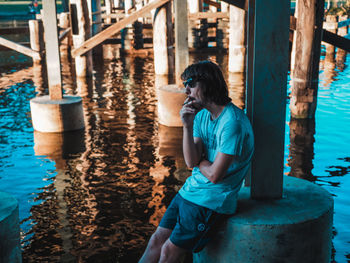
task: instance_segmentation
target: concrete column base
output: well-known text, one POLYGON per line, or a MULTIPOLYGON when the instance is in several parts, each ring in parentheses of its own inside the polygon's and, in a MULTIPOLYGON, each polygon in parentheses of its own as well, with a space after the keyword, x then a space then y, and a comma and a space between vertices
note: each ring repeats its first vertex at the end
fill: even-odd
POLYGON ((33 98, 30 102, 32 121, 34 129, 41 132, 61 132, 73 130, 78 130, 84 128, 84 117, 83 112, 82 101, 81 97, 73 96, 63 96, 63 100, 52 100, 47 96, 33 98))
POLYGON ((162 86, 157 89, 158 103, 158 118, 160 123, 166 126, 173 127, 182 127, 182 122, 179 113, 182 107, 182 105, 185 100, 187 96, 184 91, 184 89, 174 84, 170 85, 162 86))
POLYGON ((19 214, 18 203, 16 199, 10 195, 4 192, 0 192, 0 253, 0 262, 7 262, 18 263, 22 262, 20 242, 19 214))
POLYGON ((214 239, 199 253, 193 254, 194 262, 239 262, 260 263, 283 262, 293 263, 314 262, 330 262, 333 213, 333 200, 330 194, 319 186, 304 180, 292 177, 284 177, 284 191, 283 198, 278 200, 263 201, 251 200, 248 186, 244 187, 239 194, 238 209, 237 213, 228 219, 220 228, 214 239))

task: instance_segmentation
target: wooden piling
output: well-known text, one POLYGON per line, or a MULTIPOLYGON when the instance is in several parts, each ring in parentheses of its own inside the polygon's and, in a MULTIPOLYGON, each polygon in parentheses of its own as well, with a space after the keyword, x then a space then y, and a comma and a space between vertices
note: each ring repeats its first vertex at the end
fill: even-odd
POLYGON ((157 9, 154 15, 153 26, 153 39, 154 61, 155 73, 159 75, 166 75, 170 73, 173 68, 170 63, 172 62, 169 59, 169 54, 171 46, 169 45, 172 37, 171 7, 171 3, 169 2, 157 9))
MULTIPOLYGON (((91 37, 90 22, 87 4, 85 0, 71 0, 71 6, 70 4, 72 18, 73 38, 73 44, 75 48, 80 47, 85 41, 91 37)), ((75 57, 75 61, 76 75, 79 78, 88 76, 92 74, 92 55, 91 51, 89 51, 83 55, 75 57)))
POLYGON ((176 82, 179 83, 181 74, 189 64, 188 41, 188 23, 187 4, 187 0, 177 0, 174 2, 175 22, 175 44, 176 48, 175 57, 175 68, 176 82))
MULTIPOLYGON (((67 13, 63 12, 59 14, 59 25, 61 29, 63 32, 69 28, 70 28, 70 22, 69 13, 67 13)), ((60 41, 60 48, 62 51, 62 48, 66 50, 72 43, 72 38, 71 31, 64 39, 60 41)))
MULTIPOLYGON (((326 21, 323 25, 323 28, 328 31, 336 34, 338 26, 337 25, 337 16, 333 15, 326 15, 326 21)), ((329 61, 333 61, 334 60, 335 52, 335 46, 331 44, 327 43, 324 43, 326 48, 326 55, 325 60, 329 61)))
POLYGON ((90 19, 92 26, 92 36, 96 35, 97 34, 101 31, 102 27, 102 23, 101 6, 101 0, 91 0, 91 10, 90 19))
POLYGON ((62 90, 61 69, 59 49, 58 34, 57 21, 56 2, 53 0, 43 0, 43 19, 45 38, 46 62, 47 68, 50 100, 58 100, 62 99, 62 90))
POLYGON ((28 23, 29 23, 30 39, 30 45, 32 50, 39 52, 39 56, 37 57, 33 57, 33 62, 36 63, 40 63, 42 60, 42 53, 44 49, 44 45, 43 34, 44 34, 43 25, 41 20, 29 20, 28 23))
POLYGON ((230 7, 230 14, 229 45, 229 72, 245 72, 246 50, 246 34, 247 30, 246 21, 246 11, 232 5, 230 7))
MULTIPOLYGON (((133 33, 133 29, 131 24, 128 24, 122 31, 122 48, 125 50, 130 50, 132 49, 133 33)), ((134 5, 133 0, 124 0, 124 4, 125 16, 129 16, 134 5)))
MULTIPOLYGON (((189 20, 188 21, 188 44, 189 48, 193 48, 197 45, 195 43, 196 41, 196 35, 197 33, 200 29, 200 20, 197 20, 191 19, 189 20)), ((190 14, 194 14, 202 11, 202 1, 200 0, 187 0, 188 8, 188 10, 190 14)))
MULTIPOLYGON (((348 53, 344 50, 340 48, 337 49, 336 58, 336 64, 339 69, 342 70, 344 69, 344 65, 346 58, 346 54, 348 53)), ((348 26, 338 27, 338 35, 341 36, 346 36, 348 33, 348 26)), ((348 19, 348 15, 342 15, 344 16, 339 16, 339 22, 344 21, 348 19)))
POLYGON ((105 4, 106 16, 105 24, 111 24, 111 20, 112 6, 112 0, 105 0, 105 4))
POLYGON ((296 15, 297 17, 295 36, 295 53, 293 54, 295 62, 292 77, 292 89, 290 103, 291 116, 295 118, 313 118, 316 110, 317 95, 320 53, 323 15, 323 7, 324 1, 311 0, 307 2, 303 1, 297 1, 296 15))

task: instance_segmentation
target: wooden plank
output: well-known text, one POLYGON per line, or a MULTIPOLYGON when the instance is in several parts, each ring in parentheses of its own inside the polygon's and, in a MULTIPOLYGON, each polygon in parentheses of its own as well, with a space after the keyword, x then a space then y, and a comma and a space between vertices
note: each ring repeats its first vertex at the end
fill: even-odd
POLYGON ((229 18, 229 16, 228 12, 219 12, 215 13, 209 12, 199 12, 197 13, 190 13, 188 14, 188 18, 192 20, 204 19, 217 18, 229 18))
POLYGON ((349 19, 342 21, 338 22, 338 28, 346 26, 349 26, 350 24, 350 19, 349 19))
POLYGON ((109 27, 93 37, 86 41, 79 47, 73 50, 72 51, 72 56, 75 57, 83 54, 90 50, 94 47, 110 37, 114 34, 118 32, 125 27, 130 24, 137 20, 140 17, 149 12, 153 9, 157 8, 171 0, 157 0, 149 3, 129 16, 128 16, 117 23, 109 27))
POLYGON ((248 11, 248 4, 249 0, 222 0, 222 1, 235 6, 237 7, 245 10, 248 11))
POLYGON ((211 5, 217 8, 221 8, 221 4, 210 0, 204 0, 203 2, 206 4, 211 5))
POLYGON ((344 50, 348 52, 350 52, 350 40, 344 37, 340 36, 336 34, 323 29, 322 40, 323 41, 333 45, 344 50))
POLYGON ((40 59, 40 53, 29 48, 14 42, 1 37, 0 38, 0 45, 2 45, 6 47, 16 51, 23 54, 31 57, 34 59, 40 59))

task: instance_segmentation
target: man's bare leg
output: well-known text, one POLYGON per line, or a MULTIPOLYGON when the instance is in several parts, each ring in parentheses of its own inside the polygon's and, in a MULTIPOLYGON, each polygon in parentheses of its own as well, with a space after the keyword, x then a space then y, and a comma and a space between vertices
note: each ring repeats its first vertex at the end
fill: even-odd
POLYGON ((159 263, 178 263, 181 257, 185 254, 186 250, 177 246, 170 241, 170 239, 167 239, 167 240, 162 247, 161 252, 159 263))
POLYGON ((172 231, 173 230, 161 227, 158 227, 155 232, 151 237, 149 241, 146 249, 144 253, 139 262, 140 263, 157 263, 159 260, 163 244, 168 240, 172 231))

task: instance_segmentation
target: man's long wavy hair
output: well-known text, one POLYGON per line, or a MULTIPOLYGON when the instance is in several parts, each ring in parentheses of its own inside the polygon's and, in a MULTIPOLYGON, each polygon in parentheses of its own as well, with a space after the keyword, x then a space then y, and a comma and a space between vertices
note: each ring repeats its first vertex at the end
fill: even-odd
POLYGON ((231 98, 229 98, 227 85, 223 76, 223 74, 218 65, 210 61, 201 61, 191 65, 187 67, 181 75, 181 79, 185 81, 191 78, 196 82, 200 82, 201 86, 200 85, 204 99, 207 102, 212 102, 218 105, 225 105, 231 101, 231 98))

